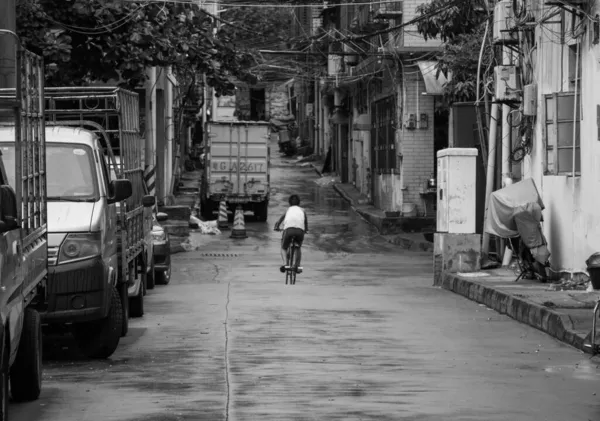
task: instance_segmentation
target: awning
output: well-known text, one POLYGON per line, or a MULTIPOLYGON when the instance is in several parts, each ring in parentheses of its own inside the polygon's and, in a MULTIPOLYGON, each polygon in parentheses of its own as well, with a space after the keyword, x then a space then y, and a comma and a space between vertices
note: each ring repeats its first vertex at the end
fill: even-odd
POLYGON ((433 61, 418 61, 417 63, 420 70, 422 74, 424 81, 426 90, 425 94, 432 95, 443 95, 444 89, 444 84, 448 81, 446 77, 440 72, 439 77, 436 77, 437 71, 437 67, 436 69, 437 62, 433 61))

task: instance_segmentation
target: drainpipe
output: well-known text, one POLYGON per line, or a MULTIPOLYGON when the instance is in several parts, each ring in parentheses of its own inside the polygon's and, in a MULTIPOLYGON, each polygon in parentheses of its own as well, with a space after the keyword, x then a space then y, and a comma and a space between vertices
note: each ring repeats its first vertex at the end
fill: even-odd
POLYGON ((148 78, 146 82, 146 89, 145 112, 146 116, 145 127, 145 166, 155 166, 156 146, 157 133, 156 126, 156 96, 157 74, 156 67, 149 67, 147 71, 148 78))
MULTIPOLYGON (((0 35, 0 88, 15 88, 16 84, 16 79, 15 66, 17 42, 15 37, 11 34, 4 33, 0 35)), ((0 29, 11 31, 13 34, 16 33, 16 7, 15 0, 3 0, 4 5, 1 9, 0 18, 0 29)))
MULTIPOLYGON (((509 105, 502 105, 502 130, 501 134, 502 144, 502 165, 501 169, 502 175, 502 186, 505 187, 507 181, 511 176, 510 158, 511 150, 511 126, 508 117, 511 110, 509 105)), ((512 59, 509 49, 505 47, 503 49, 503 65, 509 65, 512 63, 512 59)))
POLYGON ((167 67, 165 93, 166 110, 165 115, 166 137, 166 147, 164 172, 165 176, 165 198, 173 193, 172 189, 170 189, 173 172, 173 140, 174 132, 173 109, 173 85, 171 77, 171 67, 167 67))
POLYGON ((489 201, 494 185, 495 166, 496 152, 497 122, 499 111, 499 107, 497 103, 493 101, 489 126, 488 157, 486 176, 486 189, 485 196, 484 219, 484 227, 482 237, 482 245, 481 249, 482 257, 482 263, 488 260, 490 238, 490 234, 485 231, 485 225, 487 220, 489 201))

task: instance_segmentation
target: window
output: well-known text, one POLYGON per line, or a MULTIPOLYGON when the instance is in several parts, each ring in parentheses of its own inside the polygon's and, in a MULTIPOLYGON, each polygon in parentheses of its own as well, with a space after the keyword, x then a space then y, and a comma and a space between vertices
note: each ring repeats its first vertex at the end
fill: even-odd
POLYGON ((580 93, 577 94, 577 112, 574 116, 575 96, 575 92, 562 92, 545 95, 545 136, 546 154, 545 171, 546 175, 567 175, 573 173, 573 154, 575 151, 575 167, 574 171, 576 175, 580 173, 581 166, 580 147, 580 130, 581 110, 580 93), (575 129, 575 138, 573 135, 575 129))
POLYGON ((380 173, 393 173, 396 168, 395 128, 396 114, 396 110, 394 97, 387 98, 373 103, 372 107, 371 126, 372 162, 371 168, 380 173))

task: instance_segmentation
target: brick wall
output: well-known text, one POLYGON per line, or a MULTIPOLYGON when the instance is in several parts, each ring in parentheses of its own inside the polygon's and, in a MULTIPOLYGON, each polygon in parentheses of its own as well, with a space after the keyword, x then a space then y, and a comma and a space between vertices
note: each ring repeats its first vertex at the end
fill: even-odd
POLYGON ((417 205, 419 213, 424 212, 424 203, 420 194, 424 187, 426 182, 434 171, 434 137, 433 130, 434 108, 434 97, 421 95, 425 90, 422 77, 417 67, 405 67, 404 81, 406 85, 406 94, 404 116, 411 114, 426 114, 428 118, 427 128, 407 129, 404 124, 398 133, 399 141, 399 149, 402 154, 402 162, 401 167, 404 191, 403 198, 404 203, 413 203, 417 205), (419 111, 417 113, 417 99, 419 111))

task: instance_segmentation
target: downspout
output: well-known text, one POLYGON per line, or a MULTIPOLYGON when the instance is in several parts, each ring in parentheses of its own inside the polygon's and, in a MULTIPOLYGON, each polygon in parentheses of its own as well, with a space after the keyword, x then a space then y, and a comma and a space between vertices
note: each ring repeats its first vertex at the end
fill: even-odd
MULTIPOLYGON (((511 126, 508 119, 510 112, 510 105, 502 105, 502 130, 501 134, 502 144, 502 165, 501 169, 502 173, 502 186, 505 187, 507 181, 511 176, 510 158, 511 150, 511 126)), ((508 65, 512 64, 512 59, 509 49, 503 46, 503 64, 508 65)))
POLYGON ((171 188, 173 172, 173 138, 174 132, 173 109, 173 84, 171 78, 171 67, 168 66, 166 76, 165 96, 166 108, 165 114, 166 132, 166 147, 164 172, 165 174, 165 187, 167 190, 165 193, 165 198, 173 194, 173 189, 171 188))
MULTIPOLYGON (((573 141, 572 152, 572 204, 573 202, 572 218, 573 224, 575 224, 576 218, 576 190, 575 186, 576 174, 576 123, 578 111, 577 103, 578 99, 579 79, 579 65, 580 41, 577 39, 576 53, 575 82, 573 122, 573 130, 572 137, 573 141)), ((575 246, 576 240, 576 236, 574 226, 572 232, 572 253, 573 261, 572 266, 574 272, 576 269, 576 250, 575 246)))
POLYGON ((487 218, 490 197, 493 190, 494 183, 497 134, 497 122, 499 110, 499 106, 494 99, 492 103, 489 127, 488 154, 487 159, 486 182, 486 187, 484 213, 484 224, 482 236, 482 245, 481 249, 482 259, 482 263, 488 260, 490 238, 490 234, 485 229, 487 218))
POLYGON ((157 74, 156 67, 151 67, 147 69, 148 78, 146 85, 146 90, 145 111, 146 117, 145 126, 145 165, 153 167, 155 166, 157 129, 156 120, 156 96, 157 74))

